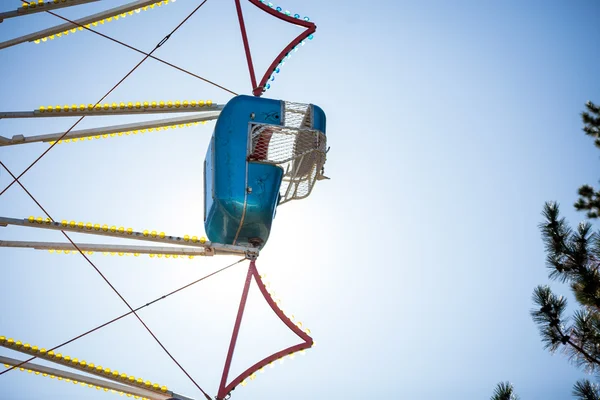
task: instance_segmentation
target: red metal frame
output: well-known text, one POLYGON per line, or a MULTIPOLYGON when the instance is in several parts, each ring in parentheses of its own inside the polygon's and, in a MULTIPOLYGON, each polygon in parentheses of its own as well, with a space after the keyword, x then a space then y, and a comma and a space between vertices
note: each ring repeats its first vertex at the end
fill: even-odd
POLYGON ((254 259, 250 263, 237 315, 227 356, 217 397, 217 400, 222 400, 238 385, 252 374, 261 368, 286 355, 291 354, 309 348, 313 346, 313 339, 293 323, 276 304, 268 292, 258 273, 254 259), (271 308, 275 313, 295 334, 301 338, 304 342, 287 348, 277 352, 265 358, 248 368, 234 379, 227 385, 226 383, 228 376, 243 315, 252 278, 256 281, 257 285, 263 296, 271 308))
POLYGON ((305 27, 307 29, 299 35, 286 46, 278 55, 267 69, 260 82, 256 85, 256 77, 250 51, 249 43, 244 23, 240 0, 235 0, 237 12, 249 70, 253 90, 252 91, 254 96, 260 97, 264 91, 268 80, 277 66, 292 49, 316 31, 316 25, 312 22, 292 17, 280 12, 257 0, 248 0, 252 4, 273 16, 282 20, 296 25, 305 27))

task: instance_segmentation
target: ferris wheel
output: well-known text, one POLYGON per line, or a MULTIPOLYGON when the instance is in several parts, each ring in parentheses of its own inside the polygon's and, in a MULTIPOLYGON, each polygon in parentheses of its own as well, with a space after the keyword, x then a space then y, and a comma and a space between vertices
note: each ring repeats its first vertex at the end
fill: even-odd
MULTIPOLYGON (((68 242, 0 240, 0 247, 37 249, 60 254, 80 254, 128 308, 128 312, 60 344, 45 348, 0 335, 0 346, 26 355, 25 359, 0 356, 0 363, 6 367, 0 375, 19 370, 109 392, 145 400, 191 399, 162 384, 61 354, 62 347, 130 315, 135 316, 152 337, 198 389, 202 398, 222 400, 230 397, 233 390, 256 378, 257 373, 276 361, 302 353, 314 345, 310 330, 283 312, 256 266, 257 259, 269 238, 277 207, 286 203, 307 198, 312 192, 317 181, 328 179, 324 174, 327 151, 325 112, 316 105, 264 98, 291 53, 313 38, 317 27, 310 19, 263 0, 247 0, 255 7, 282 21, 304 28, 276 57, 261 77, 255 70, 240 0, 234 0, 251 84, 251 95, 240 95, 153 55, 158 48, 166 44, 182 25, 208 1, 196 0, 198 6, 147 54, 125 43, 120 43, 145 57, 101 98, 85 104, 47 105, 28 111, 0 111, 0 119, 79 117, 65 132, 44 132, 31 136, 0 137, 0 146, 18 146, 42 142, 49 145, 35 161, 20 174, 15 174, 0 160, 0 165, 10 176, 11 183, 0 191, 0 197, 13 185, 20 186, 36 203, 45 216, 0 216, 0 227, 12 226, 62 232, 68 242), (53 218, 27 189, 20 179, 51 150, 66 143, 97 140, 193 126, 215 120, 215 126, 204 160, 204 227, 207 237, 170 235, 152 230, 135 230, 129 227, 53 218), (137 312, 246 260, 248 268, 216 395, 210 390, 204 390, 172 355, 140 317, 137 312), (238 256, 237 261, 136 308, 132 307, 95 265, 91 256, 95 253, 124 256, 180 259, 197 257, 238 256), (208 100, 131 102, 109 103, 104 100, 145 61, 150 58, 191 75, 234 95, 225 105, 208 100), (229 375, 251 283, 256 284, 265 301, 278 318, 300 339, 300 343, 266 356, 234 377, 229 375), (82 129, 77 125, 85 118, 100 116, 147 116, 153 114, 170 114, 154 120, 82 129), (130 244, 81 243, 70 238, 69 233, 84 234, 96 239, 111 238, 132 240, 130 244), (36 359, 49 361, 53 366, 39 364, 36 359)), ((99 28, 110 22, 169 5, 176 0, 136 0, 95 14, 72 20, 60 15, 59 10, 99 1, 93 0, 22 1, 22 6, 12 11, 0 12, 0 21, 45 12, 61 20, 61 24, 0 43, 0 49, 27 43, 39 44, 68 36, 84 30, 116 42, 99 28)))

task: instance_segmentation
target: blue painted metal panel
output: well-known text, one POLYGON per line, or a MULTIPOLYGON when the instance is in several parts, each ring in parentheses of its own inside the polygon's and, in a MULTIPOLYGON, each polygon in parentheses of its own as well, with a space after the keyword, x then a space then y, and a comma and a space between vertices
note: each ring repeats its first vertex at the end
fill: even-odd
POLYGON ((205 196, 213 198, 205 200, 205 230, 209 240, 219 243, 244 245, 252 243, 261 247, 267 242, 279 194, 283 171, 280 167, 268 164, 247 161, 250 122, 279 125, 281 119, 282 101, 245 96, 237 96, 226 105, 219 116, 207 155, 207 159, 213 166, 214 176, 212 180, 205 177, 205 196), (213 157, 210 161, 211 150, 213 157))

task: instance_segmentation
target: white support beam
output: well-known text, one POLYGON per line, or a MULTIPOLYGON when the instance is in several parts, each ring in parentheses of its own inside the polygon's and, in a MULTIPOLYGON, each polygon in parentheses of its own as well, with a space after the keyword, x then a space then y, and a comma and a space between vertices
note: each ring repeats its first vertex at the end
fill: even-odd
POLYGON ((79 108, 75 111, 62 111, 58 112, 54 111, 50 112, 37 109, 33 111, 0 112, 0 119, 31 118, 44 118, 67 117, 92 116, 123 115, 129 115, 175 113, 202 112, 213 112, 222 110, 225 106, 221 104, 212 104, 210 105, 183 106, 161 107, 146 107, 140 106, 140 108, 120 108, 114 109, 110 106, 105 109, 101 104, 99 108, 89 109, 86 105, 84 110, 79 108))
POLYGON ((55 1, 51 2, 49 1, 44 3, 40 6, 37 2, 37 0, 30 0, 30 3, 34 5, 34 7, 28 6, 27 8, 23 7, 20 7, 13 11, 3 12, 0 13, 0 24, 5 19, 23 16, 46 11, 51 11, 63 8, 75 6, 98 1, 100 0, 81 0, 55 1))
POLYGON ((259 254, 259 249, 255 248, 214 243, 207 241, 200 243, 200 241, 193 242, 192 239, 185 240, 184 238, 175 236, 165 236, 162 238, 157 234, 137 232, 133 231, 129 232, 125 230, 121 232, 117 229, 112 230, 113 227, 105 229, 88 228, 85 226, 79 227, 79 224, 72 225, 70 222, 64 225, 60 222, 54 222, 45 220, 40 223, 36 222, 31 222, 27 219, 17 219, 4 217, 0 217, 0 226, 20 226, 79 233, 101 236, 106 236, 168 244, 193 247, 206 249, 206 253, 212 253, 215 255, 237 255, 244 256, 248 258, 256 258, 259 254))
MULTIPOLYGON (((96 387, 105 388, 119 392, 143 397, 154 400, 165 400, 175 398, 185 400, 186 398, 179 396, 178 398, 173 392, 167 392, 163 394, 131 386, 79 374, 29 362, 18 367, 28 370, 73 381, 80 382, 96 387)), ((20 364, 22 361, 4 356, 0 356, 0 363, 12 366, 20 364)))
POLYGON ((26 42, 30 42, 50 36, 79 26, 83 26, 100 20, 144 7, 162 1, 160 0, 137 0, 108 10, 75 20, 75 24, 67 23, 19 37, 6 41, 0 43, 0 49, 9 47, 26 42))
MULTIPOLYGON (((77 138, 82 138, 107 134, 154 128, 183 124, 215 120, 219 117, 220 111, 213 112, 203 112, 196 115, 162 119, 128 124, 115 125, 96 128, 73 131, 69 132, 62 140, 77 138)), ((15 135, 11 138, 7 138, 0 136, 0 146, 6 146, 40 142, 49 142, 56 141, 64 135, 64 132, 63 132, 26 137, 22 135, 15 135)))
MULTIPOLYGON (((83 243, 76 243, 78 248, 84 252, 101 252, 138 254, 156 254, 186 256, 213 256, 214 252, 209 248, 172 247, 160 246, 144 246, 122 245, 97 244, 83 243)), ((20 241, 6 241, 0 240, 0 247, 19 248, 30 248, 38 250, 52 250, 71 251, 75 254, 78 254, 77 248, 70 243, 50 242, 20 241)), ((239 253, 231 254, 220 252, 221 255, 225 254, 230 255, 245 255, 239 253)))

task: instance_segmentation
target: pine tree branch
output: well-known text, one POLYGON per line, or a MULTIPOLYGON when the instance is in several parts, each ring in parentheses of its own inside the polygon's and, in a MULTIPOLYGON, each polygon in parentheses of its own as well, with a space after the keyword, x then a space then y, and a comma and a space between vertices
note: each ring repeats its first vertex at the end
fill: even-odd
POLYGON ((512 384, 508 382, 501 382, 497 384, 494 393, 490 400, 519 400, 519 397, 514 393, 514 389, 512 384))
POLYGON ((578 381, 574 386, 572 393, 575 398, 581 400, 600 400, 600 392, 597 384, 592 384, 588 379, 578 381))

